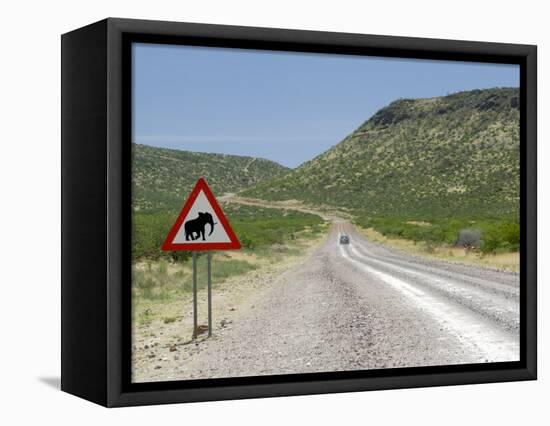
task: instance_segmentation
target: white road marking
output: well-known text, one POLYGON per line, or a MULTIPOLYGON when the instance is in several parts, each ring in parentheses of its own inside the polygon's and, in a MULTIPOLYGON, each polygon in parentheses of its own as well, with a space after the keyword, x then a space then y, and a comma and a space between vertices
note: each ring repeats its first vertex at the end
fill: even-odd
MULTIPOLYGON (((342 245, 338 245, 343 258, 365 272, 390 285, 404 295, 422 311, 430 315, 445 329, 454 335, 473 354, 478 356, 480 361, 492 362, 519 361, 519 339, 512 339, 511 335, 486 322, 482 321, 464 308, 454 307, 416 288, 412 285, 400 279, 365 264, 351 257, 346 251, 342 245)), ((352 252, 357 256, 356 251, 351 247, 352 252)))

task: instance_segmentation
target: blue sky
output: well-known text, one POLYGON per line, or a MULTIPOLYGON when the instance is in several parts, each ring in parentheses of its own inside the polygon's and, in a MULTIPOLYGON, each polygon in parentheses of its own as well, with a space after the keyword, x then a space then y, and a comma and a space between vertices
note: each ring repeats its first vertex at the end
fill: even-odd
POLYGON ((339 142, 378 110, 396 99, 440 96, 459 91, 482 88, 519 86, 519 66, 506 65, 299 53, 145 44, 134 44, 133 49, 133 142, 184 150, 256 156, 273 160, 289 167, 295 167, 323 152, 339 142))

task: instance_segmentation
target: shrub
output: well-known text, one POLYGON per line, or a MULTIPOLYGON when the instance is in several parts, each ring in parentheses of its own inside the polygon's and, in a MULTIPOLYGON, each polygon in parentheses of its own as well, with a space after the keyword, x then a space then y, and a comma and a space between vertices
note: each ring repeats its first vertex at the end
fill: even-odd
POLYGON ((431 226, 420 226, 411 222, 412 218, 384 218, 360 217, 355 221, 360 227, 372 228, 386 236, 402 238, 416 242, 453 245, 480 249, 484 254, 498 252, 515 251, 519 250, 520 236, 519 218, 500 219, 478 218, 449 218, 417 217, 413 220, 427 222, 431 226))
POLYGON ((520 228, 519 223, 502 222, 502 223, 496 224, 488 228, 483 235, 483 241, 481 247, 482 253, 493 253, 499 251, 515 251, 519 249, 520 237, 520 228))
MULTIPOLYGON (((286 240, 295 239, 297 233, 307 228, 318 232, 323 221, 319 216, 290 210, 282 212, 282 210, 239 205, 225 205, 224 210, 244 249, 256 249, 270 246, 274 244, 284 244, 286 240)), ((164 252, 160 248, 178 213, 166 211, 150 213, 138 212, 133 213, 133 227, 132 254, 134 260, 146 259, 155 261, 162 259, 174 262, 186 262, 192 255, 189 251, 174 251, 164 252)), ((158 273, 166 276, 166 263, 158 273)))
POLYGON ((466 248, 479 248, 481 244, 481 232, 476 229, 463 229, 459 232, 457 240, 456 245, 462 246, 466 248))

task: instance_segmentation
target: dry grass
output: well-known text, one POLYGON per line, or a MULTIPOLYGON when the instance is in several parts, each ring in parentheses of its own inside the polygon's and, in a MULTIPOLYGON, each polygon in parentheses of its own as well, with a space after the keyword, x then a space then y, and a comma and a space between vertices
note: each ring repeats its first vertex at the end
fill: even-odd
MULTIPOLYGON (((170 263, 163 260, 138 262, 133 265, 133 286, 132 307, 133 321, 137 324, 145 324, 155 320, 161 320, 167 323, 182 319, 181 302, 190 300, 192 285, 192 261, 170 263)), ((306 255, 326 237, 326 232, 318 233, 310 230, 297 233, 298 238, 284 245, 279 245, 264 249, 250 250, 233 250, 213 252, 212 263, 213 286, 217 287, 229 281, 243 277, 252 276, 273 265, 279 265, 292 264, 306 255)), ((200 256, 198 260, 198 287, 201 292, 206 284, 206 256, 200 256)))
POLYGON ((405 223, 418 226, 427 227, 432 226, 432 224, 428 222, 420 221, 408 221, 405 223))
POLYGON ((485 267, 515 272, 519 272, 519 252, 513 252, 494 254, 488 254, 484 255, 478 252, 472 251, 467 251, 462 248, 445 245, 439 245, 424 243, 416 243, 410 240, 399 238, 389 238, 371 228, 366 229, 361 229, 362 233, 371 241, 381 243, 414 255, 440 259, 448 261, 485 267))

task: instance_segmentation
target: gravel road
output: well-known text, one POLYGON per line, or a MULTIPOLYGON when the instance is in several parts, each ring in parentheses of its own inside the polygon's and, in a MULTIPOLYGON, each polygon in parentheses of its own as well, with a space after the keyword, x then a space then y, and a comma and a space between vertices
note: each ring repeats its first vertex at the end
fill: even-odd
POLYGON ((174 360, 168 359, 161 368, 153 370, 144 380, 169 380, 281 374, 504 361, 519 360, 519 274, 495 271, 411 256, 368 241, 349 223, 342 221, 334 223, 326 241, 304 261, 281 274, 255 298, 254 304, 243 308, 237 320, 216 329, 213 338, 182 346, 181 356, 174 360), (350 235, 350 245, 339 245, 339 236, 343 233, 350 235))

